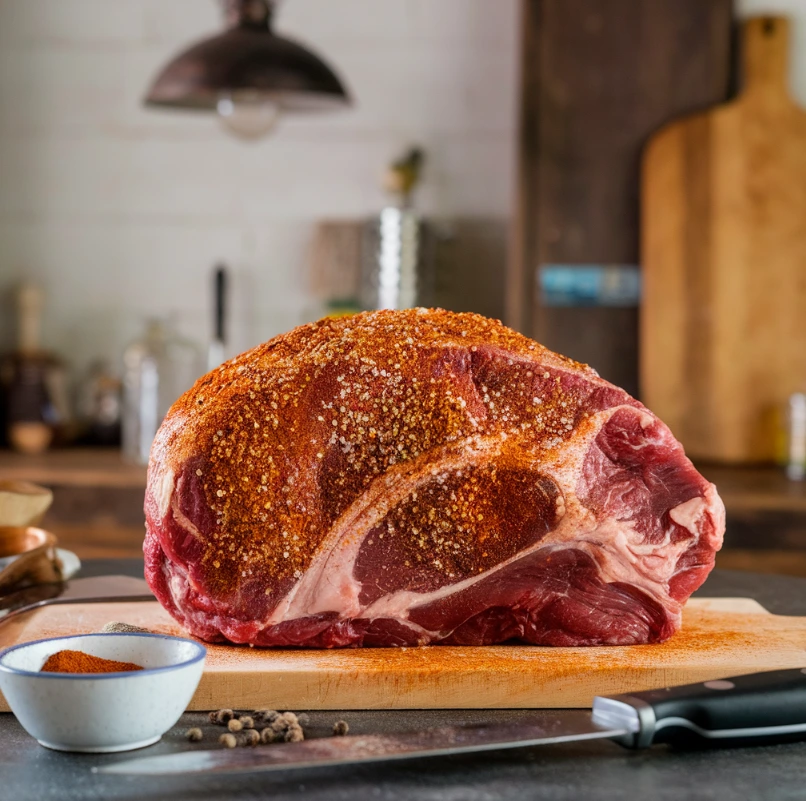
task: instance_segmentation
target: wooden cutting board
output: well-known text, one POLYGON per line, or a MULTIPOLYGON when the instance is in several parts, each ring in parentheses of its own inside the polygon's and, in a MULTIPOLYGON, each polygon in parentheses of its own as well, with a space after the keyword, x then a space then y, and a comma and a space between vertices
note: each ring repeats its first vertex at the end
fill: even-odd
MULTIPOLYGON (((806 666, 806 618, 771 615, 752 599, 692 599, 685 608, 683 630, 665 644, 632 647, 554 648, 519 645, 476 647, 433 646, 421 648, 320 650, 264 649, 230 646, 210 646, 202 680, 189 708, 193 710, 274 708, 298 710, 327 709, 507 708, 590 707, 594 695, 619 693, 705 680, 756 671, 806 666)), ((41 638, 98 631, 109 621, 129 622, 157 632, 187 636, 156 602, 45 607, 0 627, 0 647, 41 638)), ((0 695, 0 712, 9 709, 0 695)))
POLYGON ((735 101, 674 122, 652 137, 644 154, 642 176, 642 264, 644 279, 641 325, 641 399, 668 424, 693 458, 737 463, 773 460, 776 449, 776 420, 789 395, 806 384, 806 113, 787 94, 788 22, 780 18, 760 18, 746 22, 743 32, 744 89, 735 101))

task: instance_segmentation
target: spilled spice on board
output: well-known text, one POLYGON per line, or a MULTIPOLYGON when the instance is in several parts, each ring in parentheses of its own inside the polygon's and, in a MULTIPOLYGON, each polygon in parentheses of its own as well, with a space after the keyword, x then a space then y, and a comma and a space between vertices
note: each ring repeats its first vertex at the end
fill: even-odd
POLYGON ((98 674, 120 672, 126 672, 143 670, 142 666, 132 663, 105 659, 74 650, 62 650, 50 655, 41 668, 39 672, 72 673, 87 673, 98 674))

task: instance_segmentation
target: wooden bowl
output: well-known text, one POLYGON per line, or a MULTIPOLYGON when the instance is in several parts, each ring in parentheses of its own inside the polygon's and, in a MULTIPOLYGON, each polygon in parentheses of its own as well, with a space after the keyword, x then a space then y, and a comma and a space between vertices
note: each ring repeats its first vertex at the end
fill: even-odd
POLYGON ((53 496, 50 490, 29 482, 19 481, 1 481, 0 486, 0 526, 17 527, 35 526, 39 523, 52 502, 53 496))
POLYGON ((0 596, 34 584, 58 582, 62 580, 62 566, 56 551, 56 537, 43 529, 29 526, 0 526, 0 559, 15 558, 0 569, 0 596))

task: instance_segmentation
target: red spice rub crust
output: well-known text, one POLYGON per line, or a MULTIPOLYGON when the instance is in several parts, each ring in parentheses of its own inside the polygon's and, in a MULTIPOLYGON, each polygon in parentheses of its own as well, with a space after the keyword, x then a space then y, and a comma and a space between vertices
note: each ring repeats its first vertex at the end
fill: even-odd
MULTIPOLYGON (((580 410, 579 382, 567 388, 562 378, 567 371, 584 372, 615 402, 634 402, 627 394, 598 379, 594 370, 554 353, 496 321, 474 314, 458 314, 442 310, 374 311, 340 319, 325 319, 293 330, 231 360, 202 378, 172 406, 152 449, 147 506, 150 521, 159 521, 167 510, 160 507, 178 482, 195 485, 197 505, 176 510, 196 526, 206 520, 205 535, 185 544, 159 539, 174 561, 192 565, 205 591, 223 597, 261 583, 265 588, 264 614, 304 571, 333 521, 379 476, 474 435, 489 436, 503 431, 544 451, 565 440, 588 413, 580 410)), ((503 556, 501 543, 465 540, 454 561, 444 558, 452 549, 437 541, 421 541, 423 557, 463 574, 477 572, 503 556)), ((493 503, 495 477, 477 488, 491 497, 474 497, 473 476, 461 491, 480 508, 493 503)), ((410 501, 406 506, 409 526, 426 528, 429 510, 410 501)), ((462 524, 443 506, 443 525, 462 524)), ((462 504, 457 517, 469 514, 469 504, 462 504)))
POLYGON ((440 310, 377 311, 305 325, 238 356, 200 379, 170 410, 152 446, 146 495, 145 573, 160 602, 198 638, 257 645, 329 647, 442 643, 487 644, 513 638, 549 645, 632 644, 666 640, 680 624, 682 603, 709 573, 724 530, 724 509, 714 488, 696 471, 667 427, 635 400, 585 366, 558 355, 489 318, 440 310))

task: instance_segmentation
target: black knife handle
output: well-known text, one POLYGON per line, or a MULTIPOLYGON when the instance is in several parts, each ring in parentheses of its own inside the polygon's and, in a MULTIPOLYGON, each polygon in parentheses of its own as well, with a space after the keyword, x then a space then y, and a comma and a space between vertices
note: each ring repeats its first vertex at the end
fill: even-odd
POLYGON ((214 321, 215 339, 220 342, 224 342, 225 338, 225 316, 226 294, 226 285, 227 281, 226 268, 222 265, 218 265, 215 270, 214 279, 215 317, 214 321))
POLYGON ((601 722, 611 726, 620 725, 631 730, 632 734, 620 740, 623 744, 637 749, 656 743, 666 743, 684 747, 752 745, 806 739, 806 668, 757 673, 656 690, 594 699, 594 719, 601 722))

